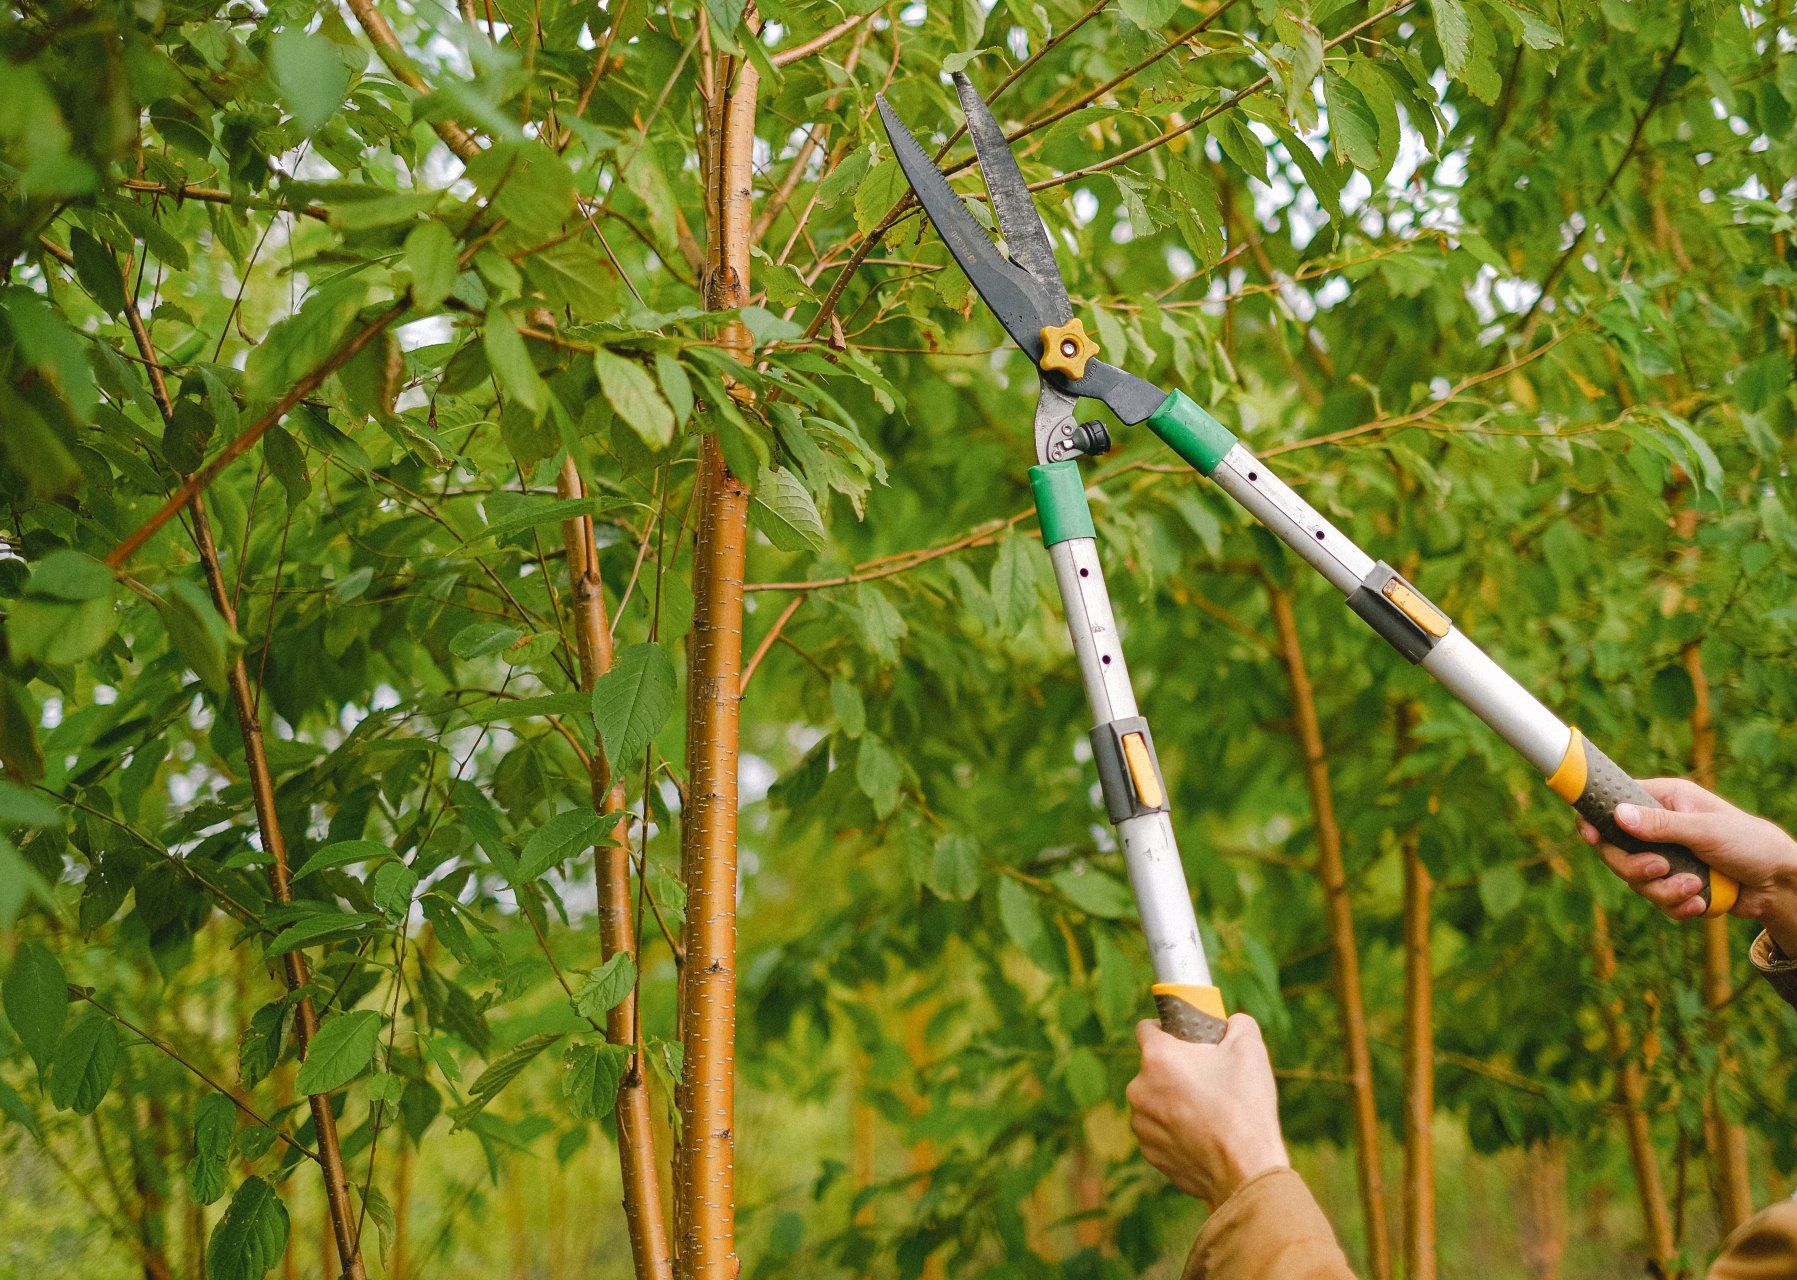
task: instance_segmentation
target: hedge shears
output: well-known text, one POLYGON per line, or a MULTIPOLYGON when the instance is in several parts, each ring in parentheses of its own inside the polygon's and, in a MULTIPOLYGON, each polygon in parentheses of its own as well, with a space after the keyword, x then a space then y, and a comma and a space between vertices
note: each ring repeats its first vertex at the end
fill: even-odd
POLYGON ((1081 399, 1099 400, 1126 426, 1143 424, 1343 593, 1348 607, 1411 663, 1420 665, 1547 778, 1547 785, 1612 843, 1632 852, 1656 851, 1675 873, 1695 874, 1710 916, 1728 911, 1738 887, 1682 845, 1643 842, 1623 831, 1612 816, 1618 803, 1660 807, 1638 782, 1526 690, 1398 571, 1364 552, 1239 443, 1235 436, 1181 390, 1166 391, 1097 358, 1098 346, 1075 315, 1049 237, 999 123, 965 75, 953 77, 1004 249, 1002 253, 882 95, 877 103, 897 160, 917 200, 967 278, 1038 371, 1040 386, 1034 428, 1037 463, 1029 473, 1044 542, 1051 558, 1095 726, 1090 737, 1108 814, 1118 833, 1149 948, 1162 1027, 1186 1040, 1215 1042, 1222 1034, 1223 1004, 1207 965, 1168 812, 1167 795, 1149 729, 1136 704, 1096 550, 1096 537, 1077 461, 1109 450, 1109 433, 1100 421, 1080 423, 1074 410, 1081 399))

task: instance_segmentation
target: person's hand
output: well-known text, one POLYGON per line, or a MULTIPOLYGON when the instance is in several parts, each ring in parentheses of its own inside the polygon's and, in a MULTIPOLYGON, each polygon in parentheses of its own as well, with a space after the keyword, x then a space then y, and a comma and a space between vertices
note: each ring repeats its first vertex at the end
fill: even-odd
MULTIPOLYGON (((1744 811, 1686 779, 1643 779, 1642 786, 1665 808, 1656 810, 1627 804, 1617 806, 1614 817, 1625 831, 1643 840, 1684 844, 1707 865, 1739 882, 1740 892, 1731 914, 1760 922, 1786 955, 1797 955, 1797 841, 1775 824, 1744 811)), ((1643 897, 1674 919, 1689 919, 1703 914, 1700 880, 1691 873, 1669 874, 1667 859, 1656 853, 1631 853, 1602 840, 1591 823, 1580 820, 1580 835, 1597 849, 1609 867, 1643 897)))
POLYGON ((1276 1088, 1268 1054, 1257 1023, 1244 1013, 1229 1017, 1225 1036, 1219 1045, 1190 1044, 1165 1033, 1153 1020, 1137 1023, 1137 1036, 1143 1056, 1142 1069, 1127 1088, 1133 1128, 1146 1159, 1182 1190, 1217 1207, 1245 1181, 1269 1169, 1290 1167, 1278 1121, 1276 1088))

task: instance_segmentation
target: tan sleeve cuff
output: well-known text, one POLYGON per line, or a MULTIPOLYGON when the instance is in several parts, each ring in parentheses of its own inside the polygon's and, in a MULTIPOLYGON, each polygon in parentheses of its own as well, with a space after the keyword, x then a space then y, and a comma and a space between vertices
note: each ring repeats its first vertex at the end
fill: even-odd
POLYGON ((1265 1171, 1244 1183, 1208 1218, 1187 1261, 1182 1280, 1257 1280, 1275 1276, 1282 1280, 1353 1280, 1353 1275, 1327 1221, 1301 1177, 1289 1168, 1265 1171))
POLYGON ((1762 931, 1750 949, 1750 959, 1754 966, 1787 1004, 1797 1007, 1797 961, 1784 955, 1768 933, 1762 931))

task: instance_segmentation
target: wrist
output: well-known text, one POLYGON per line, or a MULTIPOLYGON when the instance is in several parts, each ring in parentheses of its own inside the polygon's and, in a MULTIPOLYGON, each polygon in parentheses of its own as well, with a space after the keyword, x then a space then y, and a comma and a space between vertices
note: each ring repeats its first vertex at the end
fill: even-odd
POLYGON ((1217 1189, 1217 1206, 1247 1182, 1272 1170, 1290 1168, 1290 1161, 1282 1140, 1276 1136, 1269 1142, 1264 1141, 1241 1145, 1226 1152, 1225 1175, 1217 1189))

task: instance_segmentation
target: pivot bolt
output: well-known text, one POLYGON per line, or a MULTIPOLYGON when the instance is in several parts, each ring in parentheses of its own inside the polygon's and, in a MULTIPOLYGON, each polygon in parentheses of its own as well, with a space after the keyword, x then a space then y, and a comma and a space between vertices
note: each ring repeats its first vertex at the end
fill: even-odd
POLYGON ((1107 429, 1101 421, 1094 420, 1079 424, 1072 431, 1071 442, 1076 452, 1082 456, 1096 457, 1109 451, 1113 445, 1107 429))

